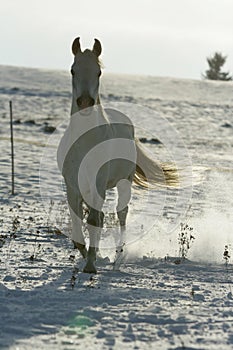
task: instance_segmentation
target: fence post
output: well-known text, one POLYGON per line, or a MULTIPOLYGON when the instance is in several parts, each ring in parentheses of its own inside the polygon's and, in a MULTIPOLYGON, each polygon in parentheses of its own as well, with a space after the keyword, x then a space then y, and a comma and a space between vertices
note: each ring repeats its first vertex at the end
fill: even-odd
POLYGON ((10 115, 10 123, 11 141, 11 174, 12 184, 12 188, 11 192, 13 196, 15 194, 14 189, 14 145, 13 128, 13 116, 12 105, 12 101, 9 101, 10 115))

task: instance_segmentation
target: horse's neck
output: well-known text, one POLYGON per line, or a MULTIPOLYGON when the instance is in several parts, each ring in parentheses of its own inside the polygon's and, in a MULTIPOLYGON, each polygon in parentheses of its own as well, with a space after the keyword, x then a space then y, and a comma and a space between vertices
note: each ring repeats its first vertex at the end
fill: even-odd
POLYGON ((78 108, 77 104, 74 99, 73 97, 72 101, 71 110, 71 116, 76 113, 78 113, 78 108))

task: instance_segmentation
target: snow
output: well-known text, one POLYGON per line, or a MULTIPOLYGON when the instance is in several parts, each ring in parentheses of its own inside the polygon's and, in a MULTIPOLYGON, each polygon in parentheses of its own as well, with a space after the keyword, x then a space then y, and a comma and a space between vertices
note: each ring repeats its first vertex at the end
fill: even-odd
MULTIPOLYGON (((46 177, 40 176, 41 160, 45 150, 52 155, 53 148, 44 145, 55 140, 50 138, 52 130, 44 127, 61 125, 61 132, 69 118, 70 101, 71 97, 69 76, 65 72, 25 69, 1 66, 0 91, 1 198, 0 203, 0 349, 9 349, 143 349, 233 349, 233 332, 232 259, 224 260, 224 251, 226 244, 231 256, 233 223, 232 214, 233 194, 232 167, 233 125, 232 109, 233 105, 233 83, 213 82, 150 77, 110 75, 104 77, 101 89, 103 103, 116 102, 137 103, 151 108, 168 120, 181 136, 194 165, 205 169, 203 181, 193 187, 190 207, 183 218, 184 223, 193 228, 194 241, 184 261, 179 258, 178 236, 180 232, 179 225, 168 235, 166 223, 172 221, 177 213, 176 201, 177 193, 168 192, 163 210, 159 206, 163 193, 152 193, 148 201, 144 200, 144 192, 134 189, 130 206, 129 235, 134 232, 134 218, 138 216, 148 230, 137 240, 127 246, 124 259, 118 270, 113 270, 114 248, 106 243, 108 230, 104 232, 102 244, 102 258, 97 261, 98 275, 82 274, 84 263, 68 237, 70 225, 64 196, 53 202, 41 199, 41 189, 46 182, 47 190, 60 181, 57 170, 51 165, 46 177), (13 102, 15 144, 15 182, 16 196, 11 195, 9 124, 9 99, 13 102)), ((154 121, 144 116, 135 116, 135 122, 142 126, 137 132, 143 137, 157 137, 158 132, 154 121)), ((169 156, 163 145, 147 144, 148 148, 160 160, 169 156)), ((115 225, 114 216, 108 215, 106 224, 111 227, 115 225)), ((115 197, 111 192, 109 202, 110 208, 115 197)))
POLYGON ((233 315, 232 311, 233 301, 230 290, 231 284, 227 275, 232 273, 232 269, 227 271, 224 266, 214 265, 209 266, 190 262, 177 265, 172 261, 168 261, 146 258, 137 261, 129 262, 122 266, 120 272, 112 271, 111 265, 101 264, 99 272, 96 276, 85 275, 77 270, 77 260, 73 263, 66 254, 70 249, 62 238, 48 257, 48 252, 38 261, 24 263, 19 269, 14 281, 12 272, 10 281, 5 277, 3 282, 7 287, 2 286, 0 291, 2 320, 1 329, 1 341, 3 346, 13 349, 29 349, 33 347, 39 349, 74 349, 78 346, 85 348, 107 349, 111 348, 148 349, 154 348, 175 349, 182 348, 195 349, 232 348, 232 325, 233 315), (72 285, 72 275, 76 278, 72 285), (16 287, 11 289, 12 284, 16 287))

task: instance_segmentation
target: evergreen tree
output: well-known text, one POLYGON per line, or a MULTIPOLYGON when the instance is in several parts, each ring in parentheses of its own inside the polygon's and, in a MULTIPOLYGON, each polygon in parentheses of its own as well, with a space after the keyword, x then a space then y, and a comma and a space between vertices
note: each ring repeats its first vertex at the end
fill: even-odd
POLYGON ((228 56, 223 56, 220 52, 216 52, 212 57, 208 57, 207 60, 209 67, 209 69, 205 71, 204 78, 206 79, 215 80, 230 81, 233 79, 232 76, 229 75, 229 72, 221 72, 221 69, 224 64, 225 64, 227 57, 228 56))

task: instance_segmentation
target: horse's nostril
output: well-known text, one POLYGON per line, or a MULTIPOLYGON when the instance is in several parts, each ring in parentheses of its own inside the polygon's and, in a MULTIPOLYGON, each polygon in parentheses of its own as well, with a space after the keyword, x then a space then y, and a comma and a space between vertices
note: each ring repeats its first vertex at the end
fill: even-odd
POLYGON ((93 106, 95 104, 95 100, 92 98, 90 98, 90 106, 93 106))
POLYGON ((92 107, 95 103, 95 99, 90 96, 81 96, 77 98, 77 103, 78 107, 82 109, 85 108, 92 107))
POLYGON ((77 97, 77 105, 80 107, 82 104, 82 98, 81 95, 78 99, 77 97))

